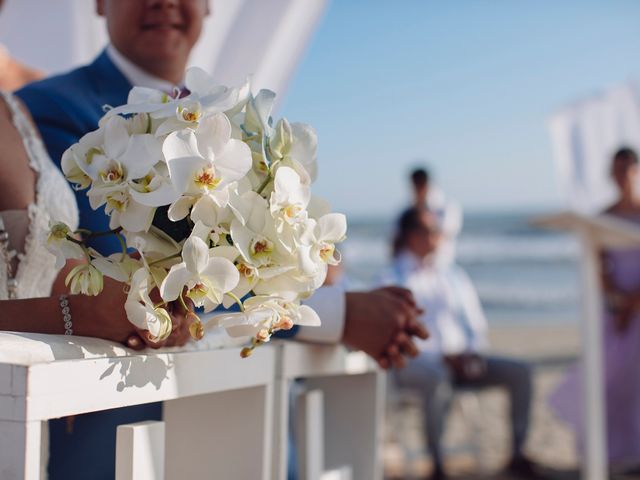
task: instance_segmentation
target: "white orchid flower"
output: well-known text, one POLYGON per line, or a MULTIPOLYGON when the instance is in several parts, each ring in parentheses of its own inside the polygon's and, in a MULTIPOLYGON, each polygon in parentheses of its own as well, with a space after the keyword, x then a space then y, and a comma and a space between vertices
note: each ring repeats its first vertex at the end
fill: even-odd
MULTIPOLYGON (((213 80, 207 73, 196 67, 187 69, 185 80, 186 90, 189 94, 183 98, 175 98, 162 91, 140 87, 136 87, 130 92, 127 104, 110 110, 105 115, 109 117, 113 116, 146 113, 156 119, 165 119, 176 118, 177 114, 181 117, 180 107, 190 102, 199 104, 199 111, 204 115, 213 115, 234 109, 245 100, 248 88, 245 84, 240 88, 231 88, 217 84, 213 80)), ((176 88, 175 97, 179 96, 180 90, 176 88)), ((193 113, 191 109, 187 107, 188 112, 193 113)), ((177 123, 175 128, 179 128, 177 123)))
MULTIPOLYGON (((299 175, 292 169, 288 167, 281 167, 276 171, 274 182, 274 190, 271 194, 270 201, 270 210, 272 214, 289 225, 299 224, 303 222, 307 219, 307 215, 306 208, 310 199, 310 191, 309 186, 302 183, 299 175)), ((282 227, 280 224, 278 228, 279 233, 282 233, 282 227)))
POLYGON ((62 222, 50 222, 49 233, 47 237, 46 246, 47 250, 56 257, 56 261, 55 265, 56 269, 62 268, 65 264, 67 259, 81 259, 86 257, 81 246, 69 240, 68 237, 73 233, 68 225, 62 222))
POLYGON ((290 148, 288 158, 286 157, 282 165, 289 165, 299 174, 307 184, 314 182, 317 176, 317 135, 314 128, 309 125, 302 123, 291 123, 292 140, 292 144, 290 148))
POLYGON ((272 90, 261 89, 256 96, 250 96, 246 106, 246 110, 242 127, 246 134, 250 135, 254 134, 265 135, 269 138, 272 134, 273 130, 270 124, 271 114, 274 104, 276 95, 272 90))
POLYGON ((268 341, 272 333, 281 330, 287 330, 296 325, 317 326, 321 324, 320 319, 313 309, 282 297, 266 296, 253 296, 243 302, 244 311, 227 313, 215 316, 211 321, 225 329, 231 337, 252 336, 263 342, 268 341))
POLYGON ((346 218, 343 214, 331 213, 323 216, 317 220, 310 219, 306 224, 304 233, 300 236, 300 245, 298 249, 300 272, 312 279, 313 289, 319 288, 324 282, 328 265, 336 265, 340 262, 340 258, 335 248, 335 244, 343 241, 346 235, 347 225, 346 218))
POLYGON ((152 260, 154 257, 162 258, 171 256, 181 251, 181 246, 167 234, 153 225, 147 232, 134 232, 124 231, 123 234, 125 236, 127 247, 136 249, 138 252, 142 252, 146 256, 150 256, 152 260))
POLYGON ((107 257, 102 256, 96 251, 92 249, 91 254, 93 258, 91 263, 96 268, 104 275, 119 282, 123 282, 130 283, 134 273, 141 268, 142 262, 127 255, 123 257, 122 253, 116 253, 112 254, 107 257))
POLYGON ((130 134, 128 120, 115 116, 106 121, 102 130, 85 136, 66 156, 66 164, 72 170, 77 166, 92 182, 88 195, 92 208, 96 209, 105 203, 107 214, 111 215, 110 228, 122 227, 127 230, 140 231, 148 229, 151 223, 155 207, 168 204, 178 198, 172 184, 161 175, 155 167, 162 159, 161 143, 151 134, 130 134))
POLYGON ((236 217, 231 223, 230 233, 234 243, 247 263, 258 268, 283 264, 290 257, 275 228, 275 221, 269 211, 267 201, 254 192, 249 192, 242 197, 244 205, 230 205, 236 217))
POLYGON ((161 341, 167 338, 171 334, 172 328, 172 320, 166 309, 159 307, 155 307, 153 302, 148 294, 155 285, 152 278, 146 268, 141 268, 132 275, 131 285, 127 299, 125 303, 125 308, 129 321, 138 328, 144 330, 148 330, 153 341, 161 341))
POLYGON ((228 205, 224 207, 219 207, 211 196, 207 195, 203 195, 194 205, 191 211, 190 217, 194 224, 201 222, 209 227, 209 240, 215 245, 223 245, 227 243, 227 237, 230 233, 230 224, 233 218, 233 214, 231 209, 228 205))
POLYGON ((212 310, 222 303, 224 294, 230 292, 237 285, 239 278, 238 271, 231 261, 222 257, 210 256, 209 249, 205 242, 197 236, 192 236, 185 241, 182 254, 183 262, 173 266, 161 286, 160 291, 162 298, 166 301, 172 301, 182 294, 183 289, 187 288, 187 296, 199 307, 204 307, 207 312, 212 310))
POLYGON ((228 118, 222 113, 202 120, 196 131, 186 130, 170 134, 164 142, 163 149, 172 182, 176 190, 182 197, 172 204, 170 211, 176 217, 188 210, 201 195, 209 194, 219 206, 223 207, 228 203, 229 195, 228 189, 229 185, 245 176, 251 166, 251 156, 249 148, 243 142, 231 138, 231 129, 228 118))
POLYGON ((69 272, 65 280, 65 285, 69 287, 71 294, 81 294, 92 296, 98 295, 103 290, 103 274, 95 267, 91 264, 82 264, 75 267, 69 272))

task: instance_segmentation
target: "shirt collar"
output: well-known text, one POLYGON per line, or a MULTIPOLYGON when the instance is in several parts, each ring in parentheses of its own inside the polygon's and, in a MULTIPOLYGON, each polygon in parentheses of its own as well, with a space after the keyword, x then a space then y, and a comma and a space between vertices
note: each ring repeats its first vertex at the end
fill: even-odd
POLYGON ((433 255, 428 256, 422 259, 410 252, 405 250, 399 254, 396 260, 397 266, 406 274, 424 269, 433 269, 436 267, 435 258, 433 255))
POLYGON ((154 76, 145 71, 124 56, 110 43, 106 50, 108 57, 113 63, 133 86, 139 86, 158 90, 169 93, 173 92, 176 86, 172 83, 163 79, 154 76))

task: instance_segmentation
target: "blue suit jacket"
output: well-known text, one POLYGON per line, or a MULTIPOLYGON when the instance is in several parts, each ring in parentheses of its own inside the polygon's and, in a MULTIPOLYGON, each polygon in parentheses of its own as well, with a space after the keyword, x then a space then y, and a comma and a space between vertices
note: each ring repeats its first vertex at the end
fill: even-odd
MULTIPOLYGON (((55 76, 30 84, 16 92, 29 109, 39 129, 49 154, 59 168, 63 152, 79 140, 85 134, 98 128, 98 121, 104 115, 104 105, 118 106, 126 103, 128 94, 132 86, 124 76, 111 61, 104 50, 93 63, 64 74, 55 76)), ((85 190, 75 192, 80 212, 80 227, 95 231, 109 230, 109 219, 102 207, 96 211, 91 208, 85 190)), ((112 235, 91 240, 90 244, 103 254, 113 253, 120 250, 119 242, 112 235)))

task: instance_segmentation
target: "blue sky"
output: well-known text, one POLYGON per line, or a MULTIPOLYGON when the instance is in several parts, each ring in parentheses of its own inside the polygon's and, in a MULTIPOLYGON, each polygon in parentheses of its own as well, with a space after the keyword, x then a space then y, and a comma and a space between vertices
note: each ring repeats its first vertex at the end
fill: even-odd
POLYGON ((389 215, 408 202, 405 176, 411 167, 425 160, 448 195, 460 201, 467 210, 552 208, 561 206, 546 125, 547 119, 558 107, 616 84, 640 77, 640 1, 564 1, 459 0, 454 2, 417 0, 333 0, 290 86, 281 112, 291 120, 314 124, 319 134, 319 159, 320 173, 315 192, 331 200, 334 209, 355 215, 389 215))

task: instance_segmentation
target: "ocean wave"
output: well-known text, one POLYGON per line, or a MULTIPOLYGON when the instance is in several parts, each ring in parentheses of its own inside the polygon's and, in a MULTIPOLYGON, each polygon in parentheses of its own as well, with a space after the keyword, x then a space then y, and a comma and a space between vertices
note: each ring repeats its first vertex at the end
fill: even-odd
POLYGON ((457 258, 460 263, 477 263, 515 261, 521 262, 554 261, 564 260, 569 261, 575 261, 579 255, 579 246, 576 240, 570 237, 560 236, 537 237, 499 236, 483 236, 467 237, 463 236, 457 244, 457 258))
POLYGON ((488 309, 507 308, 537 309, 560 308, 571 308, 578 304, 579 296, 579 290, 577 285, 555 285, 549 288, 534 288, 525 285, 519 286, 507 285, 503 283, 490 284, 482 283, 477 283, 476 285, 481 302, 484 308, 488 309))
MULTIPOLYGON (((463 264, 484 263, 517 262, 575 261, 580 253, 577 241, 570 237, 560 236, 523 236, 491 235, 462 235, 457 244, 457 261, 463 264)), ((390 255, 390 248, 388 240, 379 237, 359 236, 354 236, 349 238, 341 248, 345 260, 350 263, 372 263, 376 265, 383 265, 388 262, 390 255)))

